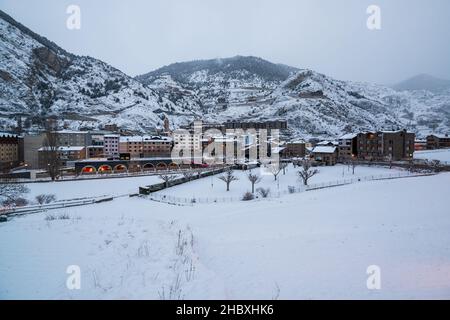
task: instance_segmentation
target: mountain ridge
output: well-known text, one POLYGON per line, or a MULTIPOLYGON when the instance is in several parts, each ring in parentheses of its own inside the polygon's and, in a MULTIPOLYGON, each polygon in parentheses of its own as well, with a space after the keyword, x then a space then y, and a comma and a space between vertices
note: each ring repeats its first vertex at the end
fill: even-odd
POLYGON ((437 93, 447 90, 450 90, 450 80, 439 78, 428 74, 422 73, 407 79, 398 83, 393 86, 394 89, 400 91, 410 91, 425 90, 437 93))
POLYGON ((255 56, 238 56, 227 58, 189 61, 172 64, 133 78, 101 60, 69 53, 52 42, 38 35, 0 11, 0 125, 3 131, 15 129, 18 115, 23 116, 23 129, 28 132, 38 129, 47 117, 57 117, 62 127, 73 129, 96 129, 108 124, 116 124, 122 128, 138 133, 148 132, 162 127, 164 119, 168 118, 173 129, 196 118, 219 122, 230 120, 266 120, 283 119, 288 121, 289 129, 288 135, 292 137, 336 137, 343 133, 386 128, 407 128, 422 136, 430 132, 447 132, 450 127, 450 93, 443 92, 435 93, 424 90, 398 92, 391 88, 371 84, 337 80, 312 70, 302 69, 274 63, 255 56))

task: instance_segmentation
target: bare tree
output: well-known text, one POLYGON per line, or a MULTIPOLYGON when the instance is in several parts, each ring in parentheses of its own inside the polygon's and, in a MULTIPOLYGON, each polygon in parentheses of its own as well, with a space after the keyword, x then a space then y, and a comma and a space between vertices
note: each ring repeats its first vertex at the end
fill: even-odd
POLYGON ((312 166, 310 161, 305 160, 302 164, 302 169, 299 171, 298 172, 299 177, 302 179, 303 183, 305 186, 308 185, 308 180, 319 172, 317 169, 313 169, 311 168, 312 166))
POLYGON ((0 200, 4 203, 11 203, 15 201, 20 198, 24 194, 29 192, 29 190, 25 185, 17 183, 6 183, 2 182, 0 185, 0 200))
POLYGON ((53 130, 52 128, 48 128, 45 133, 45 137, 43 143, 43 150, 42 152, 44 164, 47 168, 48 173, 50 177, 53 181, 57 179, 59 175, 61 167, 61 161, 59 153, 59 139, 57 131, 53 130))
POLYGON ((159 179, 163 180, 163 181, 165 184, 165 188, 168 188, 170 183, 171 182, 177 178, 173 175, 167 174, 160 174, 159 177, 159 179))
POLYGON ((192 180, 194 176, 194 172, 190 170, 186 171, 185 171, 182 173, 184 178, 189 181, 191 181, 192 180))
POLYGON ((254 194, 255 190, 255 184, 259 183, 261 181, 261 177, 256 174, 254 174, 250 172, 247 176, 249 181, 251 182, 252 186, 252 194, 254 194))
POLYGON ((279 164, 281 169, 282 169, 283 173, 284 176, 286 173, 286 169, 288 166, 288 164, 286 162, 282 162, 279 164))
POLYGON ((347 163, 349 170, 351 167, 352 171, 353 176, 355 173, 355 169, 358 165, 358 162, 354 159, 352 159, 347 162, 347 163))
POLYGON ((282 168, 281 164, 271 164, 267 166, 267 167, 270 173, 274 176, 274 180, 277 181, 277 178, 281 171, 282 171, 282 168))
POLYGON ((225 182, 227 187, 227 190, 225 191, 229 191, 230 190, 229 186, 230 187, 231 182, 239 180, 235 175, 234 177, 233 171, 230 167, 223 175, 219 177, 219 179, 225 182))

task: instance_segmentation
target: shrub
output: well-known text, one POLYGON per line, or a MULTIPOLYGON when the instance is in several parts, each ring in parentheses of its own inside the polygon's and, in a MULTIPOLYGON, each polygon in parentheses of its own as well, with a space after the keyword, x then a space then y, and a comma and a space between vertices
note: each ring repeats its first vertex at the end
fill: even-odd
POLYGON ((35 198, 38 204, 43 205, 41 204, 46 204, 51 203, 56 201, 56 196, 53 194, 41 194, 35 197, 35 198))
POLYGON ((250 192, 247 192, 243 195, 242 200, 243 201, 250 201, 254 199, 254 195, 250 192))
POLYGON ((292 194, 296 192, 296 190, 295 186, 288 186, 288 191, 291 195, 292 194))
POLYGON ((12 199, 7 199, 2 202, 2 205, 5 207, 22 207, 28 205, 28 200, 24 198, 20 197, 12 199))
POLYGON ((269 196, 270 192, 270 188, 265 189, 263 188, 258 188, 257 191, 259 195, 263 198, 267 198, 269 196))

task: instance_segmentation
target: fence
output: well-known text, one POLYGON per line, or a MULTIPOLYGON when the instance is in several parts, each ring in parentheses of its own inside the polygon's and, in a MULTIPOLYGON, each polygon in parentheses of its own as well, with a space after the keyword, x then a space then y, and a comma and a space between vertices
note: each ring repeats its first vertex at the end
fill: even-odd
POLYGON ((67 200, 59 201, 47 204, 41 204, 18 207, 0 209, 0 215, 6 215, 10 216, 14 215, 14 216, 33 213, 41 212, 49 210, 59 209, 80 206, 111 201, 115 198, 124 196, 123 195, 114 197, 109 196, 90 198, 67 200))
MULTIPOLYGON (((361 182, 381 180, 386 180, 403 178, 427 176, 434 175, 434 173, 420 173, 402 172, 397 174, 373 175, 369 176, 350 178, 352 179, 344 179, 313 184, 305 186, 295 187, 291 187, 287 190, 272 192, 265 198, 269 199, 275 199, 288 194, 292 194, 321 189, 342 186, 361 182)), ((179 197, 165 194, 152 193, 146 196, 146 198, 154 201, 166 203, 168 204, 193 206, 195 204, 224 203, 243 201, 241 197, 187 197, 179 197)), ((265 199, 259 195, 255 195, 256 200, 265 199)))
POLYGON ((206 177, 218 174, 224 172, 229 167, 221 167, 223 168, 213 169, 208 171, 202 172, 199 171, 190 178, 186 177, 171 180, 171 181, 164 182, 157 184, 150 185, 145 187, 139 187, 139 194, 148 195, 155 192, 178 185, 206 177))

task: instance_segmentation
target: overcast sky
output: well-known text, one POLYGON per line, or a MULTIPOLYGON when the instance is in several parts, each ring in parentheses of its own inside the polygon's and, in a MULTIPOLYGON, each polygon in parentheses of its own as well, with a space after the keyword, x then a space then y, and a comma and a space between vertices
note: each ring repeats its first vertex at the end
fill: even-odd
POLYGON ((309 68, 343 80, 352 80, 391 84, 420 73, 427 73, 444 78, 450 78, 450 0, 203 0, 0 0, 0 8, 20 22, 71 52, 82 55, 88 55, 102 60, 133 76, 147 72, 170 63, 189 60, 246 55, 258 56, 277 63, 282 63, 302 68, 309 68), (81 30, 68 30, 66 26, 66 7, 72 3, 81 7, 81 30), (365 10, 373 3, 381 8, 381 30, 369 30, 366 25, 368 15, 365 10))

